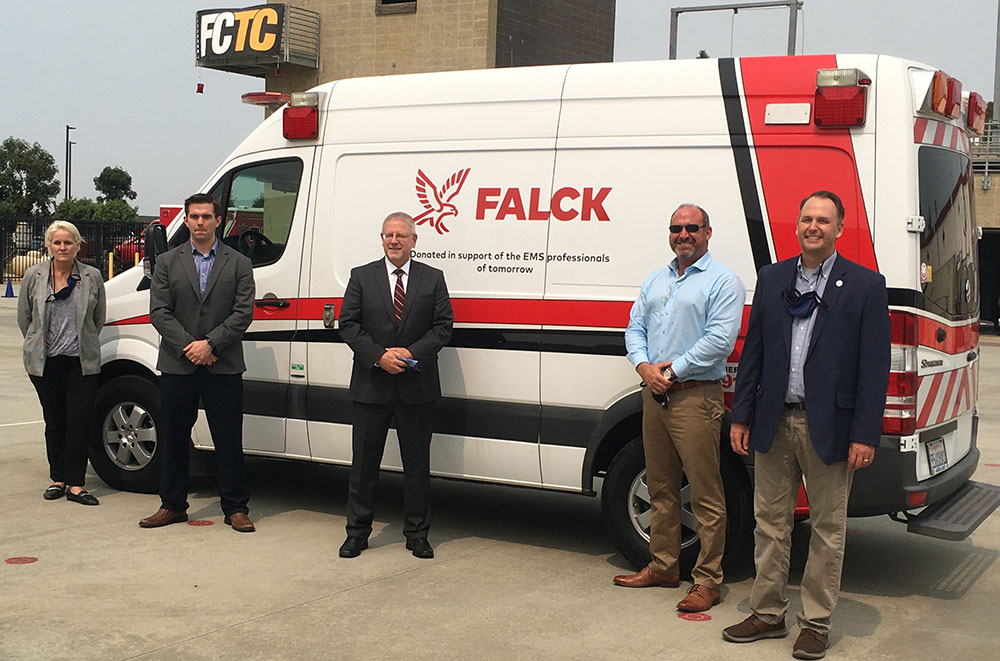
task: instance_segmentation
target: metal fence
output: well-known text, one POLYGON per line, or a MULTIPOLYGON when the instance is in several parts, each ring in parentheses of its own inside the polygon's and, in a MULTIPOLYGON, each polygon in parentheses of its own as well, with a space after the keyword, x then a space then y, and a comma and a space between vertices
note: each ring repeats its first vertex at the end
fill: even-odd
MULTIPOLYGON (((85 220, 71 221, 81 233, 82 242, 78 255, 79 260, 98 268, 106 279, 112 274, 116 274, 134 266, 136 257, 142 255, 142 240, 140 236, 147 224, 140 222, 116 222, 85 220)), ((48 251, 44 244, 44 233, 53 220, 49 217, 17 221, 4 221, 0 226, 0 253, 3 257, 3 279, 20 280, 28 266, 48 258, 48 251)))
POLYGON ((973 137, 970 144, 973 163, 973 168, 976 173, 995 174, 1000 172, 1000 122, 996 121, 986 123, 984 135, 973 137))

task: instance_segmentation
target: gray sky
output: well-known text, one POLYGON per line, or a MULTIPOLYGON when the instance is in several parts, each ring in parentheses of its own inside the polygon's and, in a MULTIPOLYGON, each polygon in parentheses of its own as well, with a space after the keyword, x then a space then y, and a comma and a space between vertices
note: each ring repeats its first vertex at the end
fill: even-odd
MULTIPOLYGON (((0 10, 7 20, 0 46, 2 105, 0 109, 0 140, 10 135, 40 144, 54 156, 63 178, 65 125, 73 125, 73 196, 95 197, 92 180, 105 165, 120 165, 131 173, 141 214, 155 214, 161 203, 177 203, 198 187, 262 118, 262 110, 240 103, 241 93, 264 89, 259 79, 194 67, 194 19, 197 9, 250 6, 258 2, 229 3, 200 0, 141 1, 131 0, 36 0, 32 2, 0 0, 0 10), (204 95, 195 92, 198 81, 205 84, 204 95)), ((965 87, 992 99, 997 15, 997 0, 807 0, 799 18, 798 53, 882 53, 915 59, 937 67, 960 79, 965 87)), ((681 15, 679 26, 678 58, 690 58, 703 48, 713 57, 784 54, 787 40, 787 8, 681 15)), ((667 57, 670 7, 713 4, 715 0, 617 0, 615 59, 622 60, 662 59, 667 57)))

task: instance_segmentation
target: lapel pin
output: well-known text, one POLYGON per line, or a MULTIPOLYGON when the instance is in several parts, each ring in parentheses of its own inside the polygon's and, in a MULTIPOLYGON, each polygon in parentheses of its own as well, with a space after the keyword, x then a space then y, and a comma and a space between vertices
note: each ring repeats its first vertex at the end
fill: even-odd
POLYGON ((838 287, 842 287, 843 285, 843 280, 839 280, 839 278, 835 283, 836 286, 838 287))

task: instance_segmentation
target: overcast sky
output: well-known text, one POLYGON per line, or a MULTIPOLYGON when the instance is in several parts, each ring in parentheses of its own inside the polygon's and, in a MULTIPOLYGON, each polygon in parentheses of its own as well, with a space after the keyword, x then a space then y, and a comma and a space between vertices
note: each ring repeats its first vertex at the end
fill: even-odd
MULTIPOLYGON (((196 10, 220 6, 239 7, 257 4, 178 0, 159 2, 128 0, 36 0, 32 2, 0 0, 5 30, 0 42, 2 105, 0 109, 0 140, 10 135, 40 144, 55 157, 63 180, 65 124, 73 125, 73 196, 94 197, 93 179, 105 165, 120 165, 131 173, 141 214, 156 214, 160 203, 177 203, 198 187, 262 118, 262 110, 240 103, 241 93, 264 89, 260 79, 194 67, 194 19, 196 10), (205 94, 196 94, 197 82, 205 83, 205 94)), ((998 0, 806 0, 799 16, 798 53, 878 53, 907 57, 941 68, 987 99, 992 99, 998 0)), ((777 8, 685 14, 679 20, 678 58, 691 58, 704 48, 712 57, 785 54, 789 10, 777 8)), ((668 51, 670 7, 715 4, 714 0, 617 0, 615 59, 622 60, 665 59, 668 51)))

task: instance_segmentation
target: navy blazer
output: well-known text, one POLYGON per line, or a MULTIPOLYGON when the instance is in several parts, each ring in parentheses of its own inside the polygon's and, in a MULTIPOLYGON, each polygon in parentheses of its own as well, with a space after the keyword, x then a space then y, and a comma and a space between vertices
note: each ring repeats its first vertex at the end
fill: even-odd
POLYGON ((433 402, 441 396, 437 359, 439 352, 451 338, 453 326, 453 312, 443 272, 426 264, 411 262, 402 317, 397 328, 386 264, 384 258, 353 269, 345 292, 339 319, 340 335, 355 353, 349 391, 354 401, 372 404, 388 404, 396 391, 404 404, 413 405, 433 402), (376 365, 387 347, 406 347, 420 364, 420 371, 407 370, 398 375, 391 375, 376 365))
MULTIPOLYGON (((810 438, 817 453, 826 465, 847 460, 850 441, 878 446, 887 390, 890 359, 890 328, 885 277, 846 259, 837 254, 822 298, 828 307, 819 307, 804 365, 805 402, 810 438)), ((782 416, 789 375, 792 317, 784 304, 783 293, 791 282, 798 256, 762 268, 758 276, 746 337, 739 364, 732 407, 732 421, 750 424, 750 448, 765 453, 769 450, 782 416)))

